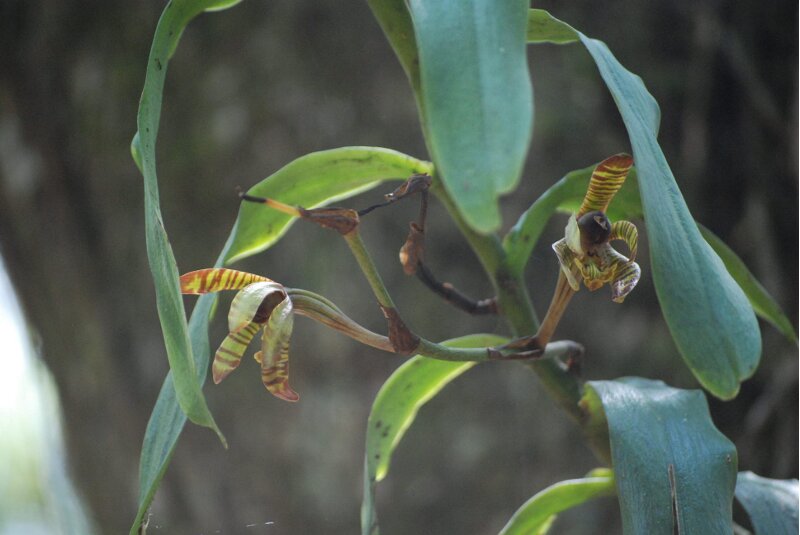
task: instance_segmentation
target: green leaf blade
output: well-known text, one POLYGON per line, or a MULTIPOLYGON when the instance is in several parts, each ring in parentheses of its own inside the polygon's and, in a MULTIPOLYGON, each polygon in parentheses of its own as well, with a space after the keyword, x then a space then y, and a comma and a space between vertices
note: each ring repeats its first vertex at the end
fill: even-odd
MULTIPOLYGON (((386 179, 405 179, 414 174, 433 173, 432 164, 392 150, 373 147, 344 147, 309 154, 294 160, 248 190, 250 195, 274 198, 284 203, 311 208, 350 197, 375 187, 386 179)), ((225 262, 229 264, 262 251, 269 247, 284 235, 296 218, 258 204, 244 202, 241 207, 225 262)))
POLYGON ((497 200, 499 195, 511 191, 519 181, 531 136, 533 117, 532 89, 526 60, 525 37, 528 2, 521 0, 498 2, 490 0, 410 0, 408 4, 413 21, 419 56, 422 101, 426 116, 427 141, 439 174, 460 212, 471 227, 482 233, 492 232, 501 226, 497 200))
POLYGON ((798 480, 776 480, 762 477, 750 472, 739 472, 735 493, 736 497, 747 512, 757 535, 794 535, 798 533, 798 480))
POLYGON ((557 514, 598 497, 613 495, 615 491, 613 471, 606 469, 593 470, 586 478, 563 481, 555 484, 539 492, 519 508, 498 535, 524 535, 545 533, 557 514))
POLYGON ((155 146, 160 120, 163 90, 168 62, 176 47, 184 28, 192 18, 217 3, 208 0, 204 1, 176 0, 167 4, 157 26, 149 56, 144 85, 137 117, 137 133, 132 144, 132 154, 144 177, 145 224, 148 259, 155 287, 157 306, 177 399, 182 409, 193 423, 214 429, 224 445, 225 441, 208 408, 201 389, 196 380, 197 372, 187 331, 187 323, 178 283, 178 269, 163 222, 160 210, 156 166, 155 146))
POLYGON ((535 44, 543 43, 558 44, 567 44, 579 41, 578 32, 567 24, 554 17, 547 11, 540 9, 530 9, 528 13, 527 32, 526 37, 528 43, 535 44))
POLYGON ((679 533, 728 534, 732 532, 732 500, 736 477, 737 455, 734 445, 713 426, 703 392, 673 389, 662 382, 636 378, 625 378, 613 381, 588 381, 582 407, 592 407, 601 402, 608 428, 617 489, 625 534, 673 535, 673 508, 679 523, 679 533))
MULTIPOLYGON (((374 502, 375 484, 386 476, 393 451, 413 422, 419 409, 452 381, 474 366, 476 362, 458 362, 437 360, 418 355, 410 359, 396 370, 384 384, 377 395, 368 420, 365 457, 364 500, 362 507, 362 534, 377 534, 377 523, 374 502)), ((487 334, 475 334, 447 341, 442 345, 465 348, 501 345, 506 342, 506 338, 487 334)))
POLYGON ((581 40, 593 58, 618 107, 628 131, 639 176, 639 183, 648 231, 653 278, 664 316, 680 352, 695 376, 708 391, 722 399, 732 399, 738 392, 740 383, 755 373, 761 355, 761 337, 755 315, 745 295, 727 271, 720 259, 703 239, 694 222, 656 139, 659 119, 658 107, 640 79, 622 66, 603 43, 580 34, 581 40))

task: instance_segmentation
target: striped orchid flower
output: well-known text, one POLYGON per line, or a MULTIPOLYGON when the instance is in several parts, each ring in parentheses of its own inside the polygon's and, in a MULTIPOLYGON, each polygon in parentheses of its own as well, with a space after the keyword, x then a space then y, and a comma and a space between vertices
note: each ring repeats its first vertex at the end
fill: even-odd
POLYGON ((229 333, 216 352, 212 366, 212 378, 217 385, 238 366, 245 351, 259 330, 263 329, 261 349, 255 355, 255 360, 260 363, 262 381, 268 391, 277 397, 287 401, 299 401, 299 395, 288 385, 289 361, 289 344, 293 326, 293 304, 286 289, 280 284, 265 277, 240 271, 222 268, 197 270, 180 276, 182 294, 202 294, 226 290, 239 290, 233 300, 228 317, 229 333))
POLYGON ((626 154, 619 154, 602 161, 593 171, 588 189, 578 212, 571 216, 565 230, 565 237, 552 245, 562 270, 572 290, 578 291, 581 280, 589 290, 593 291, 608 283, 611 287, 613 301, 621 303, 637 284, 642 270, 635 261, 637 251, 638 231, 633 223, 626 221, 610 222, 605 213, 614 196, 622 186, 633 163, 632 157, 626 154), (624 241, 630 252, 630 259, 611 247, 610 242, 618 240, 624 241))

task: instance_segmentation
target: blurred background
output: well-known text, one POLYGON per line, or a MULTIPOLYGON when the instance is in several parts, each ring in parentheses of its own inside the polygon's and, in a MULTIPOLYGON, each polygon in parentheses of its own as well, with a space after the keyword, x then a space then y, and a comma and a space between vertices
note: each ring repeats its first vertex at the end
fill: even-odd
MULTIPOLYGON (((84 502, 69 509, 78 524, 62 524, 64 532, 126 533, 137 509, 138 457, 146 423, 168 368, 145 251, 141 178, 128 154, 149 46, 163 2, 5 0, 0 5, 0 251, 26 317, 22 333, 33 348, 15 351, 5 330, 1 358, 6 396, 3 433, 21 437, 29 420, 48 422, 30 445, 0 452, 4 460, 33 457, 43 466, 62 454, 56 472, 32 471, 28 482, 43 482, 31 500, 43 508, 75 492, 84 502), (32 403, 24 396, 44 384, 46 405, 32 403), (50 372, 12 375, 10 369, 45 369, 50 372), (56 434, 62 416, 64 451, 56 434)), ((247 188, 304 153, 347 145, 376 145, 426 158, 410 88, 365 1, 247 1, 226 12, 198 17, 185 32, 167 78, 158 154, 163 216, 182 272, 212 265, 237 215, 236 186, 247 188)), ((546 1, 536 3, 591 36, 604 40, 624 65, 641 76, 662 107, 661 143, 694 217, 726 240, 797 324, 798 297, 798 164, 797 2, 625 0, 598 7, 546 1)), ((374 395, 402 359, 367 348, 309 321, 298 321, 293 342, 293 385, 303 398, 298 404, 281 403, 263 390, 256 365, 248 358, 222 385, 206 387, 210 407, 231 445, 227 452, 209 430, 187 425, 154 503, 148 533, 357 533, 366 419, 374 395)), ((496 533, 525 499, 558 480, 579 477, 597 465, 575 425, 550 401, 527 368, 511 363, 492 363, 475 368, 427 404, 395 453, 389 477, 380 485, 378 506, 384 533, 496 533)), ((564 174, 630 148, 620 118, 589 57, 581 47, 542 45, 528 48, 537 106, 529 162, 518 190, 503 200, 505 230, 543 190, 564 174)), ((622 307, 611 302, 606 291, 576 296, 557 334, 587 347, 584 375, 591 380, 631 375, 662 379, 677 387, 697 388, 669 336, 642 253, 643 280, 622 307)), ((761 367, 733 402, 709 401, 716 424, 738 446, 740 469, 779 479, 798 477, 798 348, 763 322, 764 352, 761 367)), ((236 266, 324 294, 365 325, 380 331, 384 326, 367 285, 342 241, 315 227, 297 224, 277 246, 236 266)), ((445 339, 477 331, 507 333, 496 319, 471 317, 450 308, 402 272, 396 257, 417 208, 414 202, 375 212, 363 227, 365 238, 408 324, 428 339, 445 339)), ((475 258, 436 201, 431 206, 427 260, 436 274, 476 296, 487 297, 490 289, 475 258)), ((558 268, 549 245, 563 234, 563 217, 555 217, 534 253, 526 275, 538 312, 545 312, 558 268)), ((616 501, 607 497, 560 516, 553 532, 583 534, 620 531, 616 501)), ((0 507, 0 533, 57 533, 57 520, 40 529, 11 523, 21 506, 0 507)), ((345 203, 358 208, 374 203, 390 185, 345 203)), ((225 336, 224 320, 219 316, 210 333, 213 347, 225 336)), ((7 477, 0 497, 20 496, 7 477)), ((7 311, 15 306, 10 290, 0 297, 7 311)))

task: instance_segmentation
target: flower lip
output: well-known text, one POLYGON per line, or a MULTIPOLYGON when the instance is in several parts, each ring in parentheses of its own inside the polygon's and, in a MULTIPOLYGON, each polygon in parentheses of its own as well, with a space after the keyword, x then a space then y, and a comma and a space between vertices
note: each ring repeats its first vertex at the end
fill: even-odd
POLYGON ((612 227, 611 223, 605 214, 601 211, 590 211, 580 217, 577 222, 581 237, 581 245, 584 252, 591 255, 597 247, 608 242, 611 236, 612 231, 612 227))
POLYGON ((263 324, 267 322, 275 307, 287 297, 285 293, 277 292, 272 292, 267 295, 259 306, 252 320, 254 323, 263 324))

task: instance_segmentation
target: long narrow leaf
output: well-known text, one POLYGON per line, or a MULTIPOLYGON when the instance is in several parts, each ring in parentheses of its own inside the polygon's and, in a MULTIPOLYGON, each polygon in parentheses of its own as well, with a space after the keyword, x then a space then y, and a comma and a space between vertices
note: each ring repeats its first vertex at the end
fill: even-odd
POLYGON ((739 472, 735 493, 736 497, 747 512, 757 535, 796 535, 798 531, 798 480, 776 480, 762 477, 750 472, 739 472))
POLYGON ((189 419, 193 422, 214 429, 224 444, 224 439, 209 411, 196 377, 198 373, 187 332, 187 322, 179 289, 177 265, 170 245, 160 212, 156 166, 155 147, 160 118, 163 90, 168 62, 185 27, 191 19, 207 8, 217 9, 231 4, 231 2, 187 0, 174 0, 167 4, 157 26, 148 61, 144 86, 137 118, 138 131, 133 142, 133 154, 144 177, 145 222, 148 259, 155 285, 157 305, 177 400, 189 419))
POLYGON ((737 455, 735 446, 713 426, 703 392, 673 389, 662 382, 636 378, 625 378, 612 381, 592 381, 587 383, 586 394, 581 404, 593 419, 606 419, 625 534, 671 535, 701 533, 705 535, 730 534, 732 530, 732 498, 736 479, 737 455))
POLYGON ((593 471, 584 478, 564 481, 555 484, 539 492, 519 508, 498 535, 538 535, 546 533, 549 526, 555 519, 557 514, 598 497, 613 495, 615 491, 613 471, 606 469, 598 469, 593 471))
MULTIPOLYGON (((366 439, 364 493, 364 501, 362 505, 362 534, 373 535, 378 532, 377 519, 374 503, 375 484, 386 476, 393 451, 413 422, 420 408, 453 380, 474 366, 476 362, 454 362, 431 359, 417 355, 400 366, 384 384, 376 397, 369 417, 366 439)), ((505 339, 494 335, 478 334, 467 336, 444 342, 449 347, 477 347, 504 344, 505 339)))
POLYGON ((412 18, 419 58, 420 79, 428 145, 446 188, 467 223, 477 231, 487 233, 495 230, 501 225, 497 201, 498 195, 512 190, 519 180, 531 136, 533 116, 532 92, 526 57, 525 37, 528 2, 524 0, 497 2, 489 0, 409 0, 408 5, 412 18))

